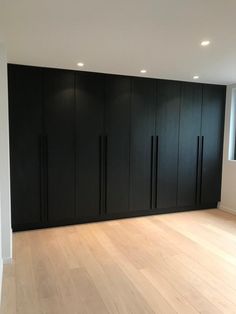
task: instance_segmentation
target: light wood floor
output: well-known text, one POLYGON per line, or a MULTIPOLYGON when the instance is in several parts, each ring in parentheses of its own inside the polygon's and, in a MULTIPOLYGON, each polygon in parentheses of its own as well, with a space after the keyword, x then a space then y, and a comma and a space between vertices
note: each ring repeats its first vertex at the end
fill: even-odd
POLYGON ((135 314, 154 313, 179 313, 183 314, 200 313, 236 313, 236 216, 216 210, 200 211, 121 220, 18 233, 14 234, 14 264, 5 266, 4 273, 2 308, 1 314, 70 314, 131 313, 135 314))

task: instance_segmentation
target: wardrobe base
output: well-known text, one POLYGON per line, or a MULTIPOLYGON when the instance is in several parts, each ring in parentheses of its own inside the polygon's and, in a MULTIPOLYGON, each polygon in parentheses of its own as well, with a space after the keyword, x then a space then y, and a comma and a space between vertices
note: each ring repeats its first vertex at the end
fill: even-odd
POLYGON ((61 221, 53 222, 32 223, 21 225, 13 225, 13 230, 14 232, 18 231, 22 231, 47 228, 56 227, 86 223, 98 222, 118 219, 131 218, 143 216, 155 215, 162 214, 182 212, 187 211, 191 211, 209 209, 217 208, 217 203, 212 203, 210 204, 205 204, 200 206, 188 207, 167 208, 163 209, 147 210, 131 211, 124 213, 111 213, 113 214, 104 213, 97 217, 88 217, 90 218, 79 217, 75 219, 70 219, 61 221))

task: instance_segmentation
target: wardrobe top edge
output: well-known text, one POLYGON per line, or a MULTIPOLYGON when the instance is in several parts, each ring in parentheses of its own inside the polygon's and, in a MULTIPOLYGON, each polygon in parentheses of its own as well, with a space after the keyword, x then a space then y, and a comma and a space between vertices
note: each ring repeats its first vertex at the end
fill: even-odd
POLYGON ((71 72, 79 74, 81 73, 88 74, 94 74, 106 76, 121 77, 131 78, 135 78, 145 80, 167 81, 172 82, 183 83, 196 84, 214 86, 218 86, 227 87, 227 85, 226 84, 206 83, 189 81, 170 79, 154 78, 150 77, 146 77, 131 75, 126 75, 109 73, 99 72, 88 71, 80 70, 76 70, 60 68, 48 67, 37 66, 20 64, 10 63, 8 63, 8 68, 11 67, 31 68, 35 68, 43 70, 49 70, 62 71, 71 72))

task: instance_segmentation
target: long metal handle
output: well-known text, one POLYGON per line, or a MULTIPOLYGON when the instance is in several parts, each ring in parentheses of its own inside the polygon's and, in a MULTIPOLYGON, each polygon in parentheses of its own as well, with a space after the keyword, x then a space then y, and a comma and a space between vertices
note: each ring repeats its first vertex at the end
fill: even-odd
POLYGON ((200 186, 199 190, 200 188, 199 201, 201 205, 202 199, 202 186, 203 172, 203 168, 204 164, 203 166, 204 157, 203 159, 204 155, 204 136, 202 136, 201 147, 201 166, 200 181, 200 186))
POLYGON ((44 163, 43 161, 44 173, 44 216, 47 221, 48 221, 49 217, 48 208, 48 137, 47 135, 43 135, 43 157, 44 163))
POLYGON ((40 171, 40 218, 41 222, 46 221, 48 218, 48 149, 47 136, 42 134, 40 135, 39 136, 39 151, 40 171))
POLYGON ((158 194, 157 196, 158 180, 158 171, 159 155, 159 136, 156 136, 156 148, 155 165, 155 208, 157 208, 157 198, 158 194))
POLYGON ((44 212, 44 152, 43 139, 43 135, 39 135, 38 141, 39 149, 39 177, 40 183, 39 181, 40 187, 40 221, 43 222, 44 212))
POLYGON ((198 204, 199 196, 198 198, 199 186, 199 161, 200 155, 199 157, 200 145, 200 136, 197 136, 197 157, 196 172, 196 180, 195 195, 195 203, 198 204))
POLYGON ((155 157, 154 153, 155 155, 154 148, 154 136, 151 136, 151 164, 150 177, 151 175, 150 182, 150 209, 153 209, 154 193, 153 189, 154 185, 154 161, 155 157))
POLYGON ((103 147, 103 138, 101 134, 99 137, 99 184, 99 213, 101 216, 103 204, 103 183, 104 179, 103 176, 103 171, 104 167, 103 166, 104 154, 103 147))
POLYGON ((108 137, 106 134, 104 137, 104 144, 103 142, 104 148, 104 184, 103 182, 104 190, 104 212, 107 213, 107 161, 108 145, 108 137))

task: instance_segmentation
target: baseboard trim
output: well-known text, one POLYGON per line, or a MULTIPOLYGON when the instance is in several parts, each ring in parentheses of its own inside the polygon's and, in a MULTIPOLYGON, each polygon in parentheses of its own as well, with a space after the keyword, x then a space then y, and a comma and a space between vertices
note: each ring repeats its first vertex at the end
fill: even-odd
POLYGON ((220 210, 230 213, 234 215, 236 215, 236 210, 233 209, 222 205, 220 204, 218 207, 220 210))
POLYGON ((13 262, 13 258, 4 258, 3 260, 3 264, 12 264, 13 262))
POLYGON ((1 257, 0 262, 0 307, 1 305, 1 300, 2 292, 2 288, 3 274, 3 261, 1 257))

